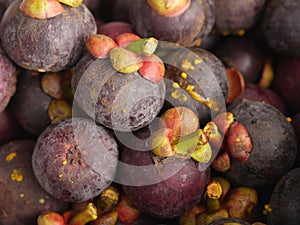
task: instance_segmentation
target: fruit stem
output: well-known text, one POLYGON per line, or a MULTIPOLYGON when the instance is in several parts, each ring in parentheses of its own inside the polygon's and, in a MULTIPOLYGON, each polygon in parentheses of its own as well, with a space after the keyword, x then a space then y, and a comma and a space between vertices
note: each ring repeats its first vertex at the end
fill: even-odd
POLYGON ((221 184, 214 180, 207 185, 206 196, 206 204, 210 212, 211 211, 218 211, 220 208, 220 202, 219 200, 222 195, 222 188, 221 184))
POLYGON ((96 220, 98 216, 97 215, 97 210, 96 206, 92 203, 89 203, 86 208, 86 209, 83 210, 78 212, 71 220, 69 224, 70 225, 84 225, 89 222, 96 220))

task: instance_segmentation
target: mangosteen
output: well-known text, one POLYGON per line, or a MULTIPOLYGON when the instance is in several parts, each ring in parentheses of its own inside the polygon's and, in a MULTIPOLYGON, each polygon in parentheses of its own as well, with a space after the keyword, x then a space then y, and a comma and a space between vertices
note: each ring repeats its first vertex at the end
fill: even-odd
POLYGON ((16 0, 9 5, 2 18, 0 27, 1 31, 0 37, 4 50, 13 61, 20 66, 28 70, 32 70, 42 72, 55 72, 67 69, 73 67, 80 58, 83 51, 85 42, 88 36, 95 33, 97 29, 93 15, 84 4, 74 7, 60 3, 59 1, 50 1, 42 0, 36 1, 20 0, 16 0), (32 10, 32 8, 37 8, 40 10, 32 10))
POLYGON ((37 218, 39 214, 45 211, 56 211, 60 213, 64 212, 69 208, 69 204, 65 202, 56 199, 43 190, 37 181, 32 170, 31 161, 32 152, 35 144, 35 141, 27 139, 17 140, 5 144, 1 147, 0 156, 1 167, 0 174, 0 225, 14 225, 16 224, 21 225, 36 224, 37 218))
POLYGON ((278 179, 292 168, 297 152, 297 143, 294 129, 285 116, 278 110, 271 105, 256 101, 244 100, 237 105, 228 109, 234 116, 235 121, 230 125, 226 139, 226 149, 232 159, 230 169, 223 175, 234 184, 258 188, 270 187, 276 183, 278 179))
POLYGON ((153 0, 136 0, 130 2, 130 19, 134 29, 140 36, 145 37, 153 36, 159 40, 177 43, 185 47, 189 47, 201 44, 201 40, 207 36, 211 31, 215 21, 215 6, 214 1, 208 0, 190 0, 178 1, 174 0, 168 1, 161 0, 157 1, 153 0))
POLYGON ((300 56, 300 39, 299 41, 300 26, 298 22, 298 16, 300 12, 300 2, 292 0, 270 0, 266 6, 263 17, 262 24, 261 23, 263 33, 266 41, 269 46, 277 53, 283 55, 300 56))
POLYGON ((66 95, 64 92, 65 88, 62 82, 68 73, 33 73, 30 71, 23 70, 18 77, 17 90, 11 101, 11 108, 19 124, 29 133, 36 138, 49 124, 65 118, 71 117, 72 111, 70 105, 66 100, 66 95))
POLYGON ((277 183, 273 191, 268 208, 270 209, 267 215, 267 221, 269 225, 278 225, 285 224, 294 225, 299 224, 300 218, 299 212, 300 208, 300 195, 297 190, 299 190, 300 186, 300 169, 299 167, 290 171, 283 176, 277 183))
POLYGON ((240 1, 230 0, 225 1, 221 0, 215 0, 216 10, 216 19, 215 26, 216 32, 224 35, 233 34, 238 34, 242 35, 243 34, 257 23, 261 16, 263 12, 266 0, 244 0, 240 1))
POLYGON ((120 131, 132 131, 146 126, 155 118, 163 106, 165 95, 165 86, 163 78, 165 69, 163 63, 159 57, 154 54, 157 44, 157 40, 153 38, 148 38, 142 39, 136 35, 128 34, 138 40, 127 43, 128 33, 116 41, 107 36, 99 34, 90 37, 87 41, 88 52, 79 62, 76 66, 72 78, 72 87, 75 100, 78 104, 89 116, 108 128, 120 131))
POLYGON ((15 95, 18 70, 16 66, 7 56, 2 49, 1 47, 0 49, 0 99, 0 112, 4 111, 10 101, 12 96, 15 95))
POLYGON ((232 218, 220 218, 222 219, 218 219, 207 225, 223 225, 227 224, 242 225, 249 225, 251 224, 243 220, 232 218))
POLYGON ((200 123, 194 120, 198 116, 188 108, 180 107, 175 107, 164 112, 158 122, 157 129, 153 130, 149 129, 136 131, 136 137, 141 138, 123 149, 116 179, 122 185, 124 192, 128 197, 136 208, 151 216, 161 218, 168 219, 177 217, 187 212, 200 202, 210 179, 210 162, 213 157, 213 147, 217 140, 215 133, 209 125, 202 129, 195 125, 200 123))
POLYGON ((116 142, 106 129, 90 120, 81 118, 70 118, 50 125, 42 132, 38 139, 33 152, 32 161, 33 170, 36 177, 41 186, 51 195, 60 200, 72 202, 78 202, 88 200, 95 197, 111 184, 115 174, 118 160, 118 151, 116 142))
MULTIPOLYGON (((188 50, 184 48, 180 48, 175 46, 174 50, 170 50, 165 58, 163 58, 166 63, 166 85, 167 89, 165 109, 172 107, 184 106, 189 108, 198 114, 199 119, 201 126, 206 124, 208 122, 215 116, 224 110, 225 104, 225 100, 228 94, 228 80, 225 68, 222 62, 212 53, 204 49, 195 47, 188 50)), ((168 45, 161 49, 167 48, 168 45)))
POLYGON ((258 83, 262 73, 266 59, 265 54, 262 49, 258 42, 252 38, 248 36, 227 36, 221 38, 214 47, 213 53, 220 59, 221 59, 224 64, 227 68, 233 68, 241 72, 243 76, 246 83, 258 83))

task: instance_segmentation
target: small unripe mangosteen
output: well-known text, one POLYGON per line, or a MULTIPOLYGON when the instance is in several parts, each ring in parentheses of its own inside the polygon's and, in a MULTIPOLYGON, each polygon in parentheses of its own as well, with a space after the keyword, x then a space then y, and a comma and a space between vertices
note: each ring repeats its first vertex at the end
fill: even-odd
POLYGON ((215 21, 215 6, 213 1, 209 0, 184 0, 180 1, 174 0, 168 1, 158 0, 160 1, 148 0, 136 0, 130 2, 130 19, 134 29, 140 36, 145 37, 153 36, 160 40, 177 43, 186 47, 190 47, 201 43, 201 40, 207 36, 211 31, 215 21))
MULTIPOLYGON (((43 72, 54 72, 64 70, 70 68, 76 64, 82 54, 87 37, 92 34, 96 33, 97 28, 95 22, 94 17, 85 5, 81 4, 77 7, 71 7, 57 2, 58 6, 54 7, 61 7, 61 13, 48 19, 46 11, 50 13, 56 9, 47 8, 43 11, 43 7, 41 11, 46 14, 46 18, 42 19, 32 17, 31 13, 40 13, 37 11, 29 11, 36 4, 44 4, 37 2, 33 3, 29 3, 25 0, 16 0, 9 5, 2 18, 0 27, 1 31, 0 37, 4 49, 12 60, 17 64, 25 69, 43 72), (23 13, 24 11, 28 14, 23 13)), ((41 16, 38 14, 37 17, 41 16)))
POLYGON ((298 22, 298 16, 300 12, 300 2, 292 0, 270 0, 266 6, 263 17, 262 24, 262 30, 266 41, 273 50, 278 53, 282 55, 300 56, 300 41, 299 39, 300 25, 298 22))
POLYGON ((0 112, 4 111, 10 101, 12 96, 15 95, 18 70, 16 66, 7 56, 3 51, 1 47, 0 49, 0 99, 0 112))
POLYGON ((277 225, 286 224, 295 225, 299 224, 300 218, 299 209, 300 211, 300 196, 298 192, 300 185, 300 168, 295 168, 284 175, 277 183, 274 189, 270 200, 269 207, 269 211, 267 215, 267 219, 268 225, 277 225))
MULTIPOLYGON (((271 105, 256 101, 244 100, 232 108, 227 109, 233 113, 236 123, 240 123, 245 127, 252 144, 252 148, 250 153, 248 159, 242 162, 233 159, 229 170, 224 174, 232 183, 257 188, 269 187, 275 184, 277 180, 292 168, 297 152, 297 143, 294 129, 285 116, 278 110, 271 105)), ((231 140, 238 144, 242 139, 239 138, 237 129, 237 138, 231 140)))
MULTIPOLYGON (((72 88, 75 100, 82 109, 92 118, 106 127, 120 131, 127 131, 136 130, 149 124, 157 115, 160 111, 163 105, 165 97, 165 85, 162 79, 164 75, 164 64, 154 53, 149 56, 155 56, 154 59, 148 59, 146 54, 151 53, 156 49, 157 44, 157 40, 153 38, 146 39, 140 39, 129 44, 126 48, 121 46, 114 47, 112 44, 108 50, 109 54, 95 54, 94 52, 106 50, 108 45, 99 48, 95 45, 87 46, 89 51, 79 62, 76 66, 72 78, 72 88), (142 73, 146 71, 146 74, 142 73)), ((92 36, 87 40, 98 38, 100 34, 92 36)), ((101 41, 97 44, 102 45, 101 41)), ((114 43, 108 36, 109 40, 114 43)))
POLYGON ((93 123, 90 119, 74 118, 65 120, 52 124, 46 128, 39 137, 34 149, 32 159, 32 164, 35 175, 41 186, 50 194, 56 198, 66 201, 73 202, 85 201, 97 196, 106 188, 110 185, 114 177, 116 171, 118 154, 117 146, 116 142, 106 129, 93 123))
POLYGON ((33 140, 26 139, 22 140, 18 140, 4 144, 1 148, 0 155, 1 168, 0 173, 0 224, 10 225, 14 225, 16 224, 21 225, 36 224, 38 215, 46 211, 54 211, 62 213, 69 208, 69 204, 58 200, 52 197, 40 187, 36 179, 32 170, 31 161, 32 152, 35 144, 33 140))

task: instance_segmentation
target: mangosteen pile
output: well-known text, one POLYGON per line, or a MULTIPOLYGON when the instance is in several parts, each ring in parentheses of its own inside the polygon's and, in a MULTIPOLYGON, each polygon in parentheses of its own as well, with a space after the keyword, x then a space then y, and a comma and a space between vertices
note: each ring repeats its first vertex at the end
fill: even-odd
POLYGON ((300 23, 300 0, 71 0, 0 0, 0 210, 0 225, 220 225, 226 224, 265 225, 300 225, 300 106, 300 23))

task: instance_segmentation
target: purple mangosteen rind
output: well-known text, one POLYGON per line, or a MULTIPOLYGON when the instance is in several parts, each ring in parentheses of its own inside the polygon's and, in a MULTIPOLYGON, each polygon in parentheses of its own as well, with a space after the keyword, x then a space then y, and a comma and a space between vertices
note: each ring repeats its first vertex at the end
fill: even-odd
POLYGON ((125 193, 137 208, 148 215, 160 218, 173 218, 183 214, 200 202, 205 191, 205 188, 209 181, 210 177, 210 171, 209 166, 206 170, 200 171, 198 167, 198 163, 191 159, 181 159, 170 157, 165 161, 163 162, 154 163, 151 151, 137 151, 127 148, 125 148, 122 154, 121 159, 122 163, 134 166, 152 166, 152 170, 146 171, 144 177, 139 177, 143 180, 138 181, 139 178, 135 174, 125 170, 119 170, 118 175, 123 181, 127 181, 122 186, 125 193), (161 181, 145 185, 145 179, 150 179, 159 180, 161 181), (129 185, 130 180, 136 183, 141 183, 141 185, 129 185), (180 166, 180 169, 173 174, 174 168, 180 166))
POLYGON ((272 225, 289 224, 297 224, 300 220, 299 210, 300 208, 299 201, 300 203, 300 196, 297 192, 300 187, 300 178, 299 174, 300 172, 300 168, 295 168, 290 171, 280 178, 274 188, 271 196, 269 206, 270 210, 267 214, 267 220, 268 224, 272 225))
POLYGON ((89 35, 96 33, 96 24, 93 16, 84 4, 77 7, 71 7, 64 5, 64 11, 59 15, 48 19, 42 20, 29 17, 20 12, 19 7, 22 1, 18 0, 11 3, 3 15, 0 27, 2 31, 0 37, 5 51, 12 60, 18 65, 28 70, 33 70, 43 72, 54 72, 59 71, 73 67, 80 58, 84 48, 85 41, 89 35))
POLYGON ((111 129, 122 131, 130 131, 139 129, 149 124, 159 113, 163 105, 165 97, 165 85, 163 79, 159 83, 155 83, 142 77, 138 71, 129 74, 125 74, 118 72, 113 68, 109 59, 96 59, 88 53, 79 61, 74 70, 71 84, 75 100, 82 109, 91 117, 101 124, 111 129))
POLYGON ((145 37, 153 36, 160 40, 178 43, 186 47, 191 47, 201 43, 201 40, 209 34, 212 29, 215 19, 215 6, 213 1, 207 0, 192 0, 188 8, 182 14, 172 17, 168 17, 157 14, 148 4, 146 0, 141 1, 132 1, 130 4, 130 18, 134 29, 140 36, 145 37), (194 22, 190 22, 192 18, 194 22), (183 27, 182 24, 186 24, 183 27), (155 21, 155 23, 151 22, 155 21))
POLYGON ((290 170, 294 162, 297 151, 297 143, 294 129, 283 114, 271 105, 255 101, 243 100, 242 102, 233 108, 227 109, 233 113, 235 120, 243 125, 247 130, 251 139, 252 145, 252 150, 248 159, 242 163, 232 159, 231 168, 223 175, 232 182, 238 185, 244 185, 256 188, 261 187, 271 186, 283 175, 290 170))
POLYGON ((32 224, 36 223, 36 216, 45 211, 54 211, 62 213, 70 208, 69 203, 60 201, 53 197, 43 190, 37 181, 32 170, 31 161, 31 157, 35 142, 35 141, 28 139, 20 139, 2 145, 0 156, 1 167, 0 176, 0 220, 2 224, 11 225, 17 224, 22 225, 32 224))
POLYGON ((32 135, 36 137, 44 130, 51 121, 48 114, 48 110, 52 97, 44 92, 41 85, 42 74, 34 75, 33 76, 32 72, 23 70, 18 78, 17 90, 11 101, 11 108, 17 120, 24 129, 32 135))
POLYGON ((88 200, 100 194, 106 188, 110 185, 114 177, 116 171, 118 154, 117 144, 114 138, 108 132, 105 128, 97 125, 88 119, 78 118, 68 119, 52 124, 45 129, 39 137, 35 146, 32 157, 32 162, 33 170, 38 181, 43 188, 51 195, 61 200, 69 202, 78 202, 88 200))
POLYGON ((16 91, 17 76, 19 71, 16 66, 10 59, 5 52, 4 52, 1 47, 0 52, 0 66, 1 64, 0 71, 0 77, 1 81, 0 88, 0 103, 1 101, 0 108, 0 112, 2 112, 5 110, 16 91))

